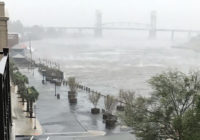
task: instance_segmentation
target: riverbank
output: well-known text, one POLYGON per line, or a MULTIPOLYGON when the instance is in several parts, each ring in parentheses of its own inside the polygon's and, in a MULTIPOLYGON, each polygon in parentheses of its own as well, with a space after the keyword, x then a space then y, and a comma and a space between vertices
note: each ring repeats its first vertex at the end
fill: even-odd
POLYGON ((102 120, 102 114, 97 115, 93 115, 89 112, 92 106, 88 99, 88 94, 84 91, 78 89, 78 103, 75 105, 70 105, 68 102, 67 95, 68 87, 64 86, 56 86, 56 90, 60 95, 60 100, 57 99, 55 95, 55 88, 54 84, 49 83, 43 84, 42 83, 43 76, 39 73, 37 69, 31 72, 26 69, 22 69, 21 72, 26 75, 29 79, 29 83, 35 87, 39 91, 40 95, 37 104, 37 115, 40 122, 43 128, 43 135, 39 137, 45 138, 49 137, 58 140, 62 140, 62 138, 68 139, 72 138, 78 138, 81 136, 76 133, 84 134, 84 137, 93 137, 100 136, 104 139, 111 135, 119 134, 123 134, 132 138, 135 136, 127 132, 131 129, 124 129, 122 125, 118 124, 113 130, 109 130, 105 128, 105 125, 102 120), (96 133, 91 135, 91 132, 95 132, 96 133))

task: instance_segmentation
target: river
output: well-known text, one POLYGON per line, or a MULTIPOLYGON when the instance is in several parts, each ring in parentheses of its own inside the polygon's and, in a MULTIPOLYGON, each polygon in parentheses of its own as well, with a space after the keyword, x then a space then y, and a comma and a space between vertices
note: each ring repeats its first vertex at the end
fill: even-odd
MULTIPOLYGON (((45 39, 37 41, 32 41, 33 57, 38 62, 38 58, 43 59, 48 59, 55 62, 58 62, 65 74, 65 78, 72 76, 76 77, 77 81, 95 90, 99 91, 103 94, 111 94, 117 96, 119 89, 125 89, 135 91, 137 95, 144 96, 150 96, 151 88, 148 84, 148 79, 157 74, 170 69, 177 69, 186 73, 191 70, 198 69, 200 57, 199 52, 181 47, 185 40, 172 41, 168 39, 162 39, 150 40, 142 38, 124 37, 112 37, 108 36, 103 38, 83 37, 70 38, 70 37, 55 39, 45 39)), ((36 87, 40 94, 37 104, 37 116, 43 128, 43 135, 37 138, 38 140, 49 139, 64 140, 74 138, 79 139, 78 135, 72 137, 68 134, 85 133, 89 130, 94 130, 100 132, 106 132, 106 137, 96 137, 100 140, 111 139, 115 140, 120 139, 135 139, 134 135, 127 133, 130 129, 123 129, 123 123, 119 123, 114 129, 110 130, 105 129, 105 125, 102 121, 102 114, 96 115, 91 115, 90 110, 92 105, 88 100, 88 95, 84 91, 78 90, 78 101, 77 105, 68 105, 67 92, 69 89, 65 86, 57 87, 57 93, 60 93, 62 99, 58 100, 54 97, 55 91, 55 86, 49 83, 43 85, 41 84, 42 76, 38 73, 36 68, 33 73, 24 69, 21 71, 28 76, 30 85, 36 87)), ((97 107, 104 108, 103 98, 101 98, 97 107)), ((87 135, 85 138, 90 139, 87 135)), ((82 136, 80 139, 83 140, 82 136)))
POLYGON ((170 69, 177 69, 187 73, 188 71, 199 68, 199 63, 200 57, 199 53, 189 49, 185 49, 181 48, 181 44, 185 42, 182 40, 172 42, 168 39, 149 40, 142 38, 136 39, 129 37, 122 38, 118 37, 99 38, 85 37, 68 38, 70 37, 55 39, 46 39, 32 42, 33 54, 34 59, 38 60, 38 58, 51 60, 57 62, 61 65, 61 69, 65 72, 65 77, 75 76, 79 82, 105 94, 112 94, 117 95, 119 90, 120 89, 134 90, 137 94, 144 96, 149 95, 151 88, 148 84, 148 79, 154 75, 170 69), (180 46, 178 48, 174 46, 180 46))

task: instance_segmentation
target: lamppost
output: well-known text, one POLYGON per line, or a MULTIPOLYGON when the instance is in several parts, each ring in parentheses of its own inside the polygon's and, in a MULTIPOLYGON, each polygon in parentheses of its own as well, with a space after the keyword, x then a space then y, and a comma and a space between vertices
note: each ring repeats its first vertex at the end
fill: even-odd
POLYGON ((42 81, 43 85, 45 82, 45 78, 44 73, 45 75, 46 70, 42 69, 41 71, 42 71, 43 80, 42 81))
POLYGON ((35 122, 34 129, 37 129, 36 124, 36 103, 34 104, 35 116, 35 122))
POLYGON ((55 82, 55 97, 56 95, 56 80, 55 82))

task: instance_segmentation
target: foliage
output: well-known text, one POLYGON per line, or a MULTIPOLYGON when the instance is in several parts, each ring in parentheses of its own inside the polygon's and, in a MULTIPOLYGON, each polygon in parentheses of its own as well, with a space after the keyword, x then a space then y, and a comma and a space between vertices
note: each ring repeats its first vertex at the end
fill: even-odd
POLYGON ((39 94, 37 90, 33 87, 29 87, 27 93, 26 99, 30 101, 35 102, 38 98, 39 94))
POLYGON ((77 84, 76 83, 75 77, 69 77, 68 80, 68 84, 71 92, 77 93, 76 92, 77 88, 77 84))
POLYGON ((16 67, 12 59, 10 59, 9 64, 9 71, 11 79, 13 79, 14 73, 14 72, 19 70, 17 66, 16 67))
POLYGON ((90 102, 94 105, 95 109, 101 96, 99 93, 89 93, 89 98, 90 102))
POLYGON ((12 79, 14 84, 19 86, 24 84, 28 84, 29 82, 27 77, 19 72, 19 71, 13 73, 13 78, 12 79))
MULTIPOLYGON (((133 110, 133 106, 135 101, 135 92, 130 91, 126 91, 121 89, 119 93, 120 99, 120 101, 124 103, 125 105, 125 110, 126 114, 125 116, 121 115, 120 116, 125 123, 129 125, 127 126, 131 126, 133 122, 132 121, 132 117, 134 117, 134 111, 135 111, 137 110, 133 110)), ((139 103, 135 103, 138 105, 139 105, 139 103)))
POLYGON ((149 82, 153 89, 153 92, 150 97, 146 98, 142 97, 135 97, 130 100, 127 93, 126 102, 126 109, 124 119, 127 125, 132 126, 135 134, 139 137, 144 140, 153 140, 168 139, 170 138, 176 140, 197 140, 200 136, 199 132, 200 128, 200 98, 199 94, 200 90, 200 72, 192 72, 188 75, 178 71, 169 71, 155 76, 150 79, 149 82))
POLYGON ((110 95, 106 95, 108 96, 104 97, 104 103, 106 111, 107 112, 111 114, 112 114, 112 112, 114 109, 117 103, 117 101, 114 96, 110 95))

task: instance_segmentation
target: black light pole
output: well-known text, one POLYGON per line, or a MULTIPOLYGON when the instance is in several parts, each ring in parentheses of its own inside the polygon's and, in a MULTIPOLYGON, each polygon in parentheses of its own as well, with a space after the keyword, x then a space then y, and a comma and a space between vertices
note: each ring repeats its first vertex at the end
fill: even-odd
POLYGON ((45 84, 45 74, 44 76, 45 70, 42 70, 42 74, 43 78, 42 83, 45 84))
POLYGON ((44 79, 44 71, 43 73, 43 81, 44 79))
POLYGON ((55 83, 55 97, 56 95, 56 81, 55 83))
POLYGON ((34 129, 37 129, 36 124, 36 102, 34 107, 35 111, 35 124, 34 129))

